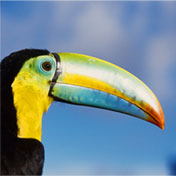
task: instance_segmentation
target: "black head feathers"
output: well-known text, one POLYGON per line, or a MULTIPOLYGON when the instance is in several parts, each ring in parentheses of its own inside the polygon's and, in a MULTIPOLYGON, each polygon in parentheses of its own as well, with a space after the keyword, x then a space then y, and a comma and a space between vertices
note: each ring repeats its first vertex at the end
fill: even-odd
POLYGON ((17 74, 24 63, 27 60, 33 57, 36 57, 41 55, 45 55, 49 54, 49 52, 48 50, 32 49, 25 49, 15 52, 11 53, 11 54, 3 59, 1 63, 1 78, 2 83, 6 80, 8 79, 8 82, 11 86, 11 82, 12 84, 14 78, 17 74))

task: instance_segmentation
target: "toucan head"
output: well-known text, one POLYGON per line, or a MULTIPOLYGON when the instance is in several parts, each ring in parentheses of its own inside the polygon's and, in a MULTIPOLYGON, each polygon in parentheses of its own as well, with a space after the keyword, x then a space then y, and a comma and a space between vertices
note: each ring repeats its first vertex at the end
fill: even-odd
POLYGON ((17 113, 18 137, 27 138, 33 138, 41 140, 41 122, 43 112, 46 112, 50 104, 54 101, 62 101, 74 104, 90 106, 111 110, 131 115, 152 123, 164 130, 164 115, 160 104, 153 92, 141 81, 136 77, 122 68, 100 59, 93 57, 80 54, 68 53, 47 53, 49 54, 40 55, 30 58, 23 63, 21 68, 20 68, 11 85, 12 89, 14 106, 17 113))

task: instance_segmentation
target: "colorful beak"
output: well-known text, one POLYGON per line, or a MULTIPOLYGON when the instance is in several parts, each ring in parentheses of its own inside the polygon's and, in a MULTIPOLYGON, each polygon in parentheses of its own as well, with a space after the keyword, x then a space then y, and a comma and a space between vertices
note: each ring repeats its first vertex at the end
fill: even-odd
POLYGON ((164 115, 161 106, 159 102, 153 93, 144 83, 134 76, 125 70, 117 66, 105 61, 92 57, 84 55, 69 53, 57 53, 60 58, 60 65, 61 73, 58 78, 51 92, 52 96, 59 100, 81 105, 93 106, 123 113, 131 115, 142 119, 150 122, 158 126, 162 129, 164 129, 164 122, 165 124, 164 115))

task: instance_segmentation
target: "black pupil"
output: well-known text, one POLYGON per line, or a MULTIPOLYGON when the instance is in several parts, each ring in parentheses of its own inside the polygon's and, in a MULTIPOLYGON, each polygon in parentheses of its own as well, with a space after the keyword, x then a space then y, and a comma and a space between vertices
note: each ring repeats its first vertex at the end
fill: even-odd
POLYGON ((42 66, 44 70, 49 71, 51 70, 51 63, 47 61, 43 63, 42 66))

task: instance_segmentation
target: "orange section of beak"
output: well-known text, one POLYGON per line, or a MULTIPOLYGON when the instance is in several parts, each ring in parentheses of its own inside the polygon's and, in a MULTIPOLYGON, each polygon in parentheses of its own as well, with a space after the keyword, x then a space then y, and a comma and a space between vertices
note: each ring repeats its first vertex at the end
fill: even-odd
POLYGON ((157 111, 152 107, 149 105, 143 105, 146 107, 143 109, 146 113, 147 111, 148 117, 147 121, 148 121, 156 125, 162 129, 163 130, 164 130, 165 122, 164 114, 160 104, 158 100, 158 102, 157 109, 158 107, 157 111))

